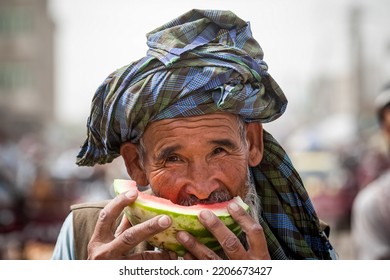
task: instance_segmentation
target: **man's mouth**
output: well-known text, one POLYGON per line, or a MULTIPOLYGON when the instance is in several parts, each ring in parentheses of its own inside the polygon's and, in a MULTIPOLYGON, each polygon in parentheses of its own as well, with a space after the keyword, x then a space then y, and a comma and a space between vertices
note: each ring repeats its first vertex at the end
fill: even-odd
POLYGON ((206 204, 204 205, 223 202, 232 199, 231 195, 226 191, 218 191, 211 193, 211 195, 206 199, 200 199, 194 195, 189 195, 186 197, 181 199, 178 203, 179 204, 183 206, 188 206, 200 204, 206 204))

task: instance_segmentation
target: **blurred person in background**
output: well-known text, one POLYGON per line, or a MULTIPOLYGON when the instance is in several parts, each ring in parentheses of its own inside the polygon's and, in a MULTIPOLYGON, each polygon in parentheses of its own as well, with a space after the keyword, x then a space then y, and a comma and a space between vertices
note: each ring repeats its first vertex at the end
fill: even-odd
MULTIPOLYGON (((217 254, 198 242, 187 232, 179 232, 177 238, 188 251, 184 259, 331 259, 336 256, 298 174, 284 150, 272 136, 263 129, 262 124, 277 119, 286 110, 287 98, 267 70, 261 47, 252 36, 249 23, 229 11, 192 10, 149 33, 147 56, 113 72, 98 89, 93 98, 87 138, 77 158, 77 164, 81 166, 111 163, 117 156, 122 156, 129 175, 140 186, 150 185, 155 194, 178 204, 187 205, 225 201, 239 194, 252 207, 249 214, 237 205, 232 205, 229 211, 245 232, 243 240, 237 237, 210 211, 202 212, 199 219, 221 244, 223 252, 217 254)), ((176 255, 143 246, 146 239, 168 228, 172 222, 168 216, 159 216, 132 227, 126 217, 120 218, 124 207, 136 200, 137 192, 129 192, 104 203, 75 205, 63 224, 52 259, 177 259, 176 255)))
MULTIPOLYGON (((375 180, 371 182, 359 192, 354 201, 352 212, 352 222, 351 226, 352 234, 355 246, 355 251, 357 259, 390 259, 390 169, 388 169, 375 180)), ((384 138, 388 157, 390 154, 390 83, 381 90, 381 91, 375 102, 378 121, 383 138, 384 138)))

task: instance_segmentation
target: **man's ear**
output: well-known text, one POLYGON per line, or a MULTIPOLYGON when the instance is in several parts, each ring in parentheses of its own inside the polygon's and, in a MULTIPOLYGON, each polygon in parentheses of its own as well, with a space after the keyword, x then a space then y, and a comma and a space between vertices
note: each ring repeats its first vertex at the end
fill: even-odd
POLYGON ((246 136, 248 144, 249 154, 249 158, 248 160, 249 166, 253 167, 258 165, 261 161, 263 156, 264 149, 263 140, 263 128, 261 123, 254 122, 252 123, 247 123, 246 126, 246 136))
POLYGON ((124 162, 126 166, 127 172, 131 178, 132 179, 136 181, 138 185, 144 186, 148 185, 148 181, 145 173, 143 168, 141 167, 139 159, 140 159, 136 145, 130 142, 126 142, 121 145, 120 149, 120 153, 124 160, 124 162))

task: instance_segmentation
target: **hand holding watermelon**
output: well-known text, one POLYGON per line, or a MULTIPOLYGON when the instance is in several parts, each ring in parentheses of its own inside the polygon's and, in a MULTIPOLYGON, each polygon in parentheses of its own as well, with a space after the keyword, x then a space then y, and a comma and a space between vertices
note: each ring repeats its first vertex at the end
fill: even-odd
MULTIPOLYGON (((199 218, 201 222, 213 235, 217 239, 221 246, 225 255, 228 259, 270 259, 270 258, 264 233, 262 227, 257 223, 253 219, 242 207, 233 202, 228 205, 227 209, 233 218, 241 227, 246 234, 246 243, 248 243, 248 249, 245 248, 238 237, 226 227, 220 219, 211 211, 205 210, 200 213, 199 218)), ((220 259, 221 256, 212 251, 206 246, 197 241, 195 237, 185 232, 180 232, 178 235, 178 239, 185 247, 189 253, 184 254, 184 259, 220 259)))
MULTIPOLYGON (((202 259, 216 259, 220 257, 215 251, 223 249, 226 257, 233 259, 269 259, 269 256, 264 235, 261 226, 256 223, 247 212, 249 207, 238 197, 226 202, 206 205, 183 206, 177 205, 165 199, 153 196, 139 191, 138 198, 125 208, 125 214, 127 218, 134 226, 132 232, 119 229, 119 233, 123 232, 129 236, 142 236, 144 240, 163 251, 172 251, 187 259, 197 258, 202 259), (246 250, 237 236, 241 233, 241 228, 246 234, 247 241, 250 250, 246 250), (144 232, 145 228, 149 228, 149 232, 144 232)), ((129 190, 136 191, 136 185, 134 181, 128 180, 114 180, 115 192, 120 196, 125 193, 129 194, 129 190)), ((136 238, 132 237, 131 245, 140 241, 136 238)), ((168 256, 174 257, 175 253, 168 256)))
POLYGON ((114 234, 114 225, 116 220, 126 206, 134 202, 137 198, 137 192, 131 189, 129 192, 121 194, 108 203, 100 213, 95 229, 94 233, 88 245, 88 259, 177 259, 177 255, 172 252, 160 251, 147 251, 131 254, 129 254, 139 243, 168 228, 171 224, 171 219, 165 215, 161 215, 137 226, 132 227, 125 215, 114 234))

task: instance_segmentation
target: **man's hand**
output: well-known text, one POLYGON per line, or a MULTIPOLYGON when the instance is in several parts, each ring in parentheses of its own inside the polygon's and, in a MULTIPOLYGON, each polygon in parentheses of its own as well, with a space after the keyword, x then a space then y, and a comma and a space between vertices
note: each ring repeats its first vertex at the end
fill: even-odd
POLYGON ((169 216, 161 215, 153 218, 141 224, 132 227, 125 215, 120 224, 116 230, 114 229, 116 220, 124 208, 129 204, 135 201, 137 197, 137 191, 129 191, 116 197, 105 206, 100 213, 94 232, 88 246, 88 259, 177 259, 176 253, 170 252, 146 251, 139 253, 132 253, 134 248, 141 242, 164 230, 170 226, 172 222, 169 216))
MULTIPOLYGON (((205 210, 200 213, 199 218, 202 224, 211 232, 221 245, 224 252, 228 258, 236 260, 241 259, 247 260, 252 259, 270 259, 270 258, 264 233, 262 227, 252 219, 248 213, 241 207, 235 203, 231 203, 228 207, 229 212, 233 218, 241 227, 246 236, 248 245, 248 249, 246 249, 237 237, 219 220, 217 216, 210 211, 205 210)), ((184 257, 184 259, 221 259, 218 255, 204 245, 200 243, 191 235, 187 232, 179 232, 177 238, 189 252, 184 257)))

